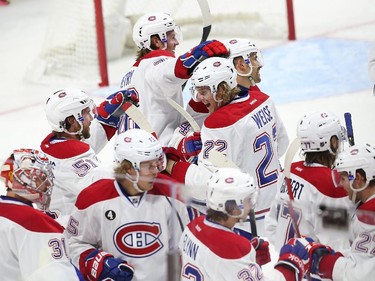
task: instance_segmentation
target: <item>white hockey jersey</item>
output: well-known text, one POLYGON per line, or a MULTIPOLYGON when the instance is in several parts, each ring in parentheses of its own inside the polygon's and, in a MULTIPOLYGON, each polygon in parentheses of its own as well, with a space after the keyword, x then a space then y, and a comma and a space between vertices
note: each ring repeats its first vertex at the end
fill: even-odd
POLYGON ((81 192, 77 199, 76 206, 77 210, 72 215, 67 231, 68 242, 73 263, 78 266, 87 255, 87 251, 95 247, 126 261, 135 268, 133 281, 148 280, 163 281, 167 280, 167 255, 169 251, 177 249, 178 241, 187 222, 187 214, 185 205, 175 199, 173 209, 171 203, 171 199, 165 196, 152 194, 152 190, 139 196, 128 197, 116 181, 108 179, 104 179, 95 183, 81 192))
MULTIPOLYGON (((331 230, 323 226, 322 218, 319 216, 321 204, 327 207, 338 207, 350 209, 354 207, 350 200, 349 200, 345 191, 342 187, 335 187, 332 178, 332 169, 319 164, 305 165, 303 161, 292 163, 291 170, 291 182, 294 198, 294 210, 297 217, 299 229, 301 235, 310 237, 319 242, 328 245, 337 250, 344 249, 349 247, 349 237, 346 231, 341 231, 331 230)), ((267 236, 277 251, 291 238, 293 238, 295 234, 290 215, 288 204, 289 198, 284 178, 280 178, 279 191, 276 196, 270 211, 266 218, 266 224, 267 236)))
POLYGON ((79 272, 70 262, 65 252, 65 239, 63 234, 63 227, 50 217, 29 205, 11 197, 0 196, 0 246, 1 260, 0 264, 1 280, 16 280, 39 281, 62 280, 70 281, 77 280, 84 280, 79 272))
MULTIPOLYGON (((255 261, 255 251, 248 239, 236 234, 231 230, 221 225, 209 221, 202 215, 190 223, 183 233, 180 240, 179 247, 182 257, 181 280, 195 280, 216 281, 239 280, 249 280, 258 281, 265 280, 282 281, 286 280, 281 271, 275 270, 272 271, 273 279, 268 279, 263 273, 261 268, 255 261)), ((292 281, 295 278, 287 280, 292 281)))
MULTIPOLYGON (((351 281, 374 280, 375 272, 375 195, 373 195, 364 203, 358 208, 352 222, 352 226, 351 230, 353 235, 355 238, 349 251, 342 251, 344 257, 337 259, 333 267, 333 281, 351 281)), ((328 263, 326 266, 330 266, 328 263)))
POLYGON ((57 220, 64 228, 74 207, 75 201, 80 191, 94 182, 104 177, 108 178, 111 174, 108 170, 104 168, 96 154, 107 144, 109 139, 115 134, 116 129, 108 126, 104 126, 94 119, 91 124, 91 137, 84 142, 74 139, 62 139, 54 138, 53 134, 49 134, 41 143, 41 150, 47 155, 53 170, 54 178, 54 185, 52 193, 50 208, 51 212, 58 216, 57 220))
MULTIPOLYGON (((220 108, 205 119, 201 132, 202 146, 202 150, 199 155, 199 159, 208 159, 209 150, 217 150, 223 153, 239 167, 243 171, 252 175, 260 190, 255 211, 258 227, 259 236, 264 236, 263 222, 265 215, 269 210, 277 190, 277 182, 280 171, 279 157, 283 155, 288 145, 289 139, 286 130, 270 97, 260 91, 252 90, 249 95, 242 95, 234 100, 230 103, 220 108)), ((243 87, 244 92, 249 90, 243 87)))
MULTIPOLYGON (((182 86, 189 77, 176 73, 176 63, 178 59, 174 57, 171 52, 164 50, 157 50, 149 53, 135 63, 131 68, 124 76, 121 83, 121 88, 133 88, 139 93, 139 108, 154 129, 162 146, 166 147, 175 130, 181 122, 181 116, 166 100, 166 96, 172 99, 182 106, 183 106, 182 86)), ((130 121, 123 124, 127 127, 119 131, 125 131, 129 125, 130 121)))

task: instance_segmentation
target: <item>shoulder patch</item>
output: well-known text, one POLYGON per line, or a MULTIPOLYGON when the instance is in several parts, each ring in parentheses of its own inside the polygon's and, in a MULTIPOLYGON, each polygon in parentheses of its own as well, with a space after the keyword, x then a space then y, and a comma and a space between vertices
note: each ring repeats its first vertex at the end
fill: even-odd
POLYGON ((262 103, 269 99, 269 96, 260 91, 252 91, 250 94, 250 98, 246 98, 244 101, 232 103, 226 105, 220 108, 214 112, 205 119, 204 124, 207 128, 212 129, 226 127, 232 125, 255 110, 255 109, 259 108, 262 103))

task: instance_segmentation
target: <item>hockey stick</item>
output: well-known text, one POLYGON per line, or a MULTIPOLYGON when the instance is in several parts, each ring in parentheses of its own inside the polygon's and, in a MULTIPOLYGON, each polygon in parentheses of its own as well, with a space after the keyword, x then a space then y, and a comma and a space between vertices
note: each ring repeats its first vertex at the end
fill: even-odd
MULTIPOLYGON (((285 156, 284 163, 284 180, 286 184, 289 197, 288 204, 289 213, 291 217, 293 227, 296 233, 297 238, 301 238, 301 234, 300 233, 297 219, 296 214, 293 207, 294 198, 292 189, 290 176, 291 172, 291 165, 294 157, 298 151, 300 147, 300 140, 296 137, 290 144, 285 156)), ((305 276, 308 281, 311 281, 311 277, 309 273, 308 274, 307 272, 305 276)))
MULTIPOLYGON (((209 152, 209 156, 208 159, 214 166, 219 167, 226 167, 240 169, 235 163, 228 158, 222 153, 218 151, 214 150, 213 150, 209 152)), ((253 237, 258 237, 256 222, 255 213, 254 209, 252 208, 249 213, 249 217, 251 233, 253 237)))
POLYGON ((353 146, 355 144, 352 123, 351 113, 347 112, 344 115, 345 122, 346 126, 348 141, 350 146, 353 146))
POLYGON ((143 114, 136 106, 129 102, 125 102, 122 108, 127 115, 142 129, 150 133, 157 138, 157 136, 154 130, 151 125, 148 121, 143 114))
POLYGON ((289 196, 288 206, 290 215, 291 216, 292 224, 296 232, 297 237, 300 238, 301 236, 299 229, 296 215, 294 211, 292 202, 294 201, 294 198, 292 189, 290 176, 291 172, 291 166, 293 159, 295 155, 299 149, 300 145, 300 140, 296 137, 290 144, 285 156, 284 163, 284 177, 285 183, 287 187, 287 191, 289 196))
POLYGON ((171 98, 167 97, 167 102, 173 107, 188 121, 192 128, 194 132, 200 132, 200 127, 196 121, 194 119, 187 111, 171 98))
POLYGON ((197 0, 201 10, 203 22, 203 26, 202 37, 200 43, 207 41, 209 35, 211 30, 212 21, 211 16, 211 14, 207 0, 197 0))

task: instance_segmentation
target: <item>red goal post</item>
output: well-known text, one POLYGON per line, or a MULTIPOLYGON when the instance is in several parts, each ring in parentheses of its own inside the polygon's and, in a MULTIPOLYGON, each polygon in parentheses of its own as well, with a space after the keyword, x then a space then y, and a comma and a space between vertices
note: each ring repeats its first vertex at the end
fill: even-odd
MULTIPOLYGON (((108 61, 119 59, 123 56, 125 48, 135 48, 132 38, 132 27, 137 19, 144 13, 154 11, 162 11, 171 14, 181 28, 184 38, 200 38, 202 34, 202 13, 196 0, 77 0, 71 1, 51 0, 52 7, 42 50, 30 67, 26 77, 33 82, 48 83, 74 83, 93 86, 93 85, 108 86, 109 80, 107 67, 108 61)), ((207 0, 211 11, 212 27, 209 38, 236 37, 245 37, 255 41, 273 39, 295 40, 296 36, 294 27, 293 0, 238 0, 234 1, 222 0, 207 0)))

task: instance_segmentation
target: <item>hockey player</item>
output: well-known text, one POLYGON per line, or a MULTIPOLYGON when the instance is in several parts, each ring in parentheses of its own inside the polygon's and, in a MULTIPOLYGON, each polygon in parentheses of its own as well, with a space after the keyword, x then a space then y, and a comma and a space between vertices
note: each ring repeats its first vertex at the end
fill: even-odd
MULTIPOLYGON (((312 259, 311 262, 313 265, 311 271, 317 273, 324 278, 335 281, 342 280, 360 281, 365 280, 374 280, 375 259, 374 255, 375 243, 374 236, 375 238, 375 148, 371 145, 367 144, 365 145, 355 145, 338 154, 335 164, 335 170, 340 173, 340 183, 348 193, 349 198, 359 204, 357 209, 351 222, 351 233, 353 240, 350 249, 340 252, 334 252, 330 247, 326 247, 324 253, 323 257, 312 259)), ((313 257, 315 249, 310 246, 309 255, 313 257)))
MULTIPOLYGON (((179 247, 182 257, 181 280, 205 280, 209 281, 232 280, 266 280, 259 263, 259 258, 269 258, 268 247, 262 249, 262 243, 257 239, 250 241, 234 232, 232 228, 238 221, 244 221, 250 209, 254 207, 258 191, 254 184, 253 178, 248 174, 233 168, 219 168, 212 176, 208 183, 207 198, 207 216, 202 216, 189 223, 181 237, 179 247), (260 250, 255 250, 253 246, 259 246, 260 250)), ((272 273, 272 280, 276 281, 280 280, 300 280, 307 269, 309 258, 306 251, 299 242, 294 241, 283 249, 272 273)))
MULTIPOLYGON (((179 28, 168 14, 162 13, 148 13, 138 19, 133 28, 133 39, 139 49, 136 62, 124 76, 121 83, 121 87, 134 90, 139 94, 140 102, 140 109, 155 130, 156 133, 162 146, 166 146, 172 136, 173 132, 181 123, 181 119, 180 114, 171 107, 166 101, 166 97, 171 98, 179 104, 183 106, 182 86, 191 75, 196 66, 203 60, 209 57, 216 56, 226 56, 228 53, 226 48, 221 42, 214 40, 205 42, 193 48, 188 52, 176 58, 175 55, 175 48, 179 43, 178 38, 179 28)), ((119 130, 119 133, 127 129, 129 125, 126 114, 119 130)))
MULTIPOLYGON (((342 127, 338 117, 331 112, 325 111, 317 111, 306 114, 298 121, 297 130, 297 135, 300 140, 300 145, 301 149, 304 154, 304 161, 299 161, 291 164, 291 181, 293 193, 295 212, 298 218, 299 232, 304 236, 308 236, 320 243, 327 244, 333 247, 340 248, 347 248, 349 244, 348 237, 345 232, 332 234, 330 230, 323 227, 322 219, 319 216, 320 210, 320 206, 331 207, 352 207, 351 202, 347 198, 345 189, 336 187, 332 177, 332 169, 337 153, 342 149, 345 138, 345 129, 342 127)), ((280 183, 279 191, 272 206, 271 210, 266 219, 267 236, 274 245, 276 250, 280 249, 287 241, 295 236, 295 231, 293 227, 289 211, 288 202, 289 198, 287 188, 283 179, 281 178, 280 183)))
POLYGON ((122 113, 122 104, 126 101, 137 103, 137 97, 132 92, 126 91, 120 91, 111 95, 96 109, 94 102, 90 99, 86 93, 77 89, 62 89, 51 95, 47 100, 44 108, 47 119, 53 131, 41 142, 41 149, 48 157, 53 169, 55 179, 54 180, 55 185, 51 200, 51 211, 55 213, 59 222, 65 227, 77 196, 80 191, 95 181, 109 175, 97 157, 97 153, 99 153, 116 132, 119 117, 122 113), (95 116, 96 110, 98 114, 95 116))
POLYGON ((205 120, 201 132, 201 136, 203 148, 199 155, 199 159, 207 159, 210 150, 216 150, 222 152, 242 170, 251 174, 260 188, 260 195, 256 210, 256 218, 258 223, 259 235, 264 236, 263 224, 264 216, 268 212, 276 192, 276 186, 280 168, 278 157, 278 139, 288 138, 276 110, 275 106, 268 96, 259 91, 243 92, 237 86, 237 74, 229 60, 221 58, 210 58, 199 65, 193 73, 192 80, 194 90, 193 94, 196 100, 203 102, 211 114, 205 120))
POLYGON ((150 134, 140 129, 131 129, 120 134, 116 137, 114 154, 117 165, 114 170, 116 176, 115 180, 109 179, 100 180, 83 190, 79 195, 76 202, 76 211, 72 214, 67 231, 70 252, 74 264, 78 266, 83 274, 88 280, 150 280, 163 281, 167 280, 167 253, 172 249, 176 249, 178 240, 184 227, 187 223, 187 215, 185 205, 175 199, 174 207, 171 203, 171 199, 165 196, 153 194, 154 181, 159 171, 164 170, 164 154, 158 141, 150 134), (131 265, 134 269, 134 278, 130 279, 133 274, 131 265))
POLYGON ((0 196, 0 230, 1 238, 0 249, 2 262, 0 264, 1 280, 27 280, 31 281, 50 280, 83 280, 81 274, 70 262, 66 255, 63 232, 63 227, 43 212, 48 210, 53 183, 53 176, 48 160, 44 154, 32 149, 16 149, 1 167, 1 180, 5 182, 7 192, 5 196, 0 196), (38 208, 34 209, 33 204, 38 208))

